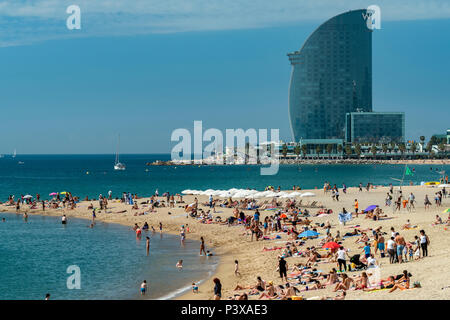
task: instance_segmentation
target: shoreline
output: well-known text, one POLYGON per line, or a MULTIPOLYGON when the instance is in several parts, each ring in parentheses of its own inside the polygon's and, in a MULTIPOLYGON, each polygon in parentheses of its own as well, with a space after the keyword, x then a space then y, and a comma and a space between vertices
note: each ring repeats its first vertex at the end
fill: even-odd
MULTIPOLYGON (((405 195, 414 192, 417 202, 415 212, 393 213, 390 207, 384 207, 384 197, 390 188, 378 185, 372 190, 359 192, 357 187, 349 187, 346 194, 342 194, 339 202, 332 201, 330 194, 324 194, 322 189, 305 189, 300 192, 314 192, 315 198, 297 198, 307 202, 317 201, 335 212, 327 217, 312 217, 313 222, 321 223, 330 220, 333 234, 338 230, 343 234, 347 232, 350 224, 358 224, 365 228, 383 226, 383 230, 388 231, 392 225, 399 231, 408 218, 420 228, 424 228, 432 239, 431 251, 433 255, 419 261, 407 262, 406 266, 421 283, 423 288, 413 290, 413 293, 398 291, 391 294, 382 291, 369 294, 353 291, 349 292, 347 299, 416 299, 426 293, 430 295, 428 299, 438 299, 443 296, 450 297, 450 290, 440 290, 441 281, 433 270, 446 267, 450 262, 450 249, 446 244, 447 233, 440 227, 429 227, 436 215, 449 206, 449 198, 443 199, 443 205, 440 209, 433 206, 431 210, 425 212, 422 200, 427 193, 431 198, 440 188, 415 185, 401 187, 405 195), (361 208, 377 203, 391 218, 385 221, 370 221, 361 216, 345 226, 339 224, 336 213, 344 206, 351 211, 355 197, 359 200, 361 208)), ((260 275, 266 281, 274 280, 275 284, 280 284, 279 275, 275 270, 278 255, 282 251, 263 251, 264 247, 280 246, 288 240, 285 234, 281 234, 282 239, 269 241, 252 241, 242 226, 230 226, 215 224, 202 224, 192 217, 186 218, 183 206, 172 208, 158 208, 157 212, 141 216, 134 216, 135 210, 131 210, 130 206, 120 203, 110 202, 111 211, 127 209, 126 214, 108 213, 99 213, 96 220, 132 226, 135 222, 141 225, 145 221, 156 228, 157 224, 162 220, 164 233, 178 234, 179 226, 189 224, 190 230, 186 237, 197 240, 204 235, 207 249, 213 248, 215 256, 219 256, 219 262, 214 272, 199 285, 199 294, 194 294, 190 290, 172 299, 183 300, 189 299, 198 300, 208 300, 213 298, 213 285, 211 279, 217 277, 221 280, 223 287, 222 299, 226 299, 236 293, 233 289, 237 284, 244 286, 254 285, 256 276, 260 275), (234 276, 234 259, 239 260, 241 277, 234 276)), ((82 201, 75 210, 52 210, 44 213, 60 216, 65 213, 69 217, 83 217, 90 220, 91 211, 84 209, 89 202, 82 201)), ((383 277, 393 273, 398 275, 405 266, 401 264, 389 265, 389 259, 384 257, 381 261, 383 268, 383 277)), ((199 201, 199 208, 206 210, 201 204, 207 201, 207 195, 187 196, 183 197, 185 202, 181 205, 190 204, 196 196, 199 201)), ((216 207, 217 213, 213 216, 221 216, 223 220, 232 214, 232 209, 216 207)), ((306 291, 301 294, 306 298, 325 294, 330 295, 334 294, 326 289, 322 292, 306 291)), ((401 232, 409 240, 419 230, 406 230, 401 232)), ((346 240, 345 245, 353 251, 360 251, 355 244, 346 240)), ((306 258, 287 258, 290 266, 306 258)), ((261 219, 274 213, 274 211, 261 211, 261 219)), ((335 265, 331 263, 320 267, 324 272, 335 265)), ((42 214, 41 210, 27 210, 31 214, 42 214)), ((315 244, 318 240, 309 240, 305 246, 315 244)), ((319 209, 308 209, 313 215, 319 209)), ((247 215, 255 212, 243 209, 247 215)), ((139 198, 138 203, 149 198, 139 198)), ((5 205, 0 205, 0 211, 4 209, 5 205)), ((321 228, 317 228, 320 233, 324 232, 321 228)), ((443 220, 447 216, 442 214, 443 220)), ((12 206, 7 211, 11 212, 12 206)))
MULTIPOLYGON (((43 212, 21 210, 17 213, 11 211, 5 210, 3 204, 0 204, 0 213, 4 213, 12 215, 22 215, 26 212, 28 215, 39 216, 48 216, 57 218, 61 218, 61 214, 57 214, 57 210, 53 209, 46 210, 45 212, 49 212, 51 214, 43 214, 43 212)), ((149 298, 143 300, 162 300, 179 299, 183 296, 188 294, 188 292, 191 288, 191 284, 182 287, 156 298, 149 298)), ((213 277, 220 264, 221 259, 218 256, 218 261, 213 271, 209 271, 207 276, 195 283, 203 284, 213 277)), ((119 221, 116 222, 106 221, 103 219, 96 219, 103 223, 110 224, 115 224, 128 227, 133 227, 133 225, 126 224, 119 221)), ((83 220, 90 223, 92 220, 87 217, 81 216, 72 216, 71 219, 78 219, 83 220)), ((172 231, 162 233, 165 234, 176 235, 176 232, 172 231)), ((196 241, 200 243, 199 239, 195 239, 196 241)))

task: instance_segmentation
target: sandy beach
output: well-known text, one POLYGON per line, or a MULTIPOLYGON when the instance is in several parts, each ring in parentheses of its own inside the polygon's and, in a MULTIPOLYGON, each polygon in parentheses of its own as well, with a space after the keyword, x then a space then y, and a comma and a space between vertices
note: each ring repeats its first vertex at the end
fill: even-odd
MULTIPOLYGON (((347 290, 347 299, 450 299, 450 280, 446 275, 450 269, 450 229, 442 225, 432 226, 438 213, 445 222, 448 215, 441 212, 450 206, 450 198, 442 198, 442 206, 436 207, 433 200, 438 188, 423 186, 406 186, 402 188, 405 197, 413 192, 416 198, 416 208, 410 212, 405 209, 394 213, 392 207, 385 207, 385 198, 389 188, 376 186, 373 190, 360 192, 357 188, 348 188, 346 194, 340 192, 340 201, 334 201, 329 193, 325 195, 323 190, 301 190, 313 192, 317 196, 303 199, 303 203, 316 201, 328 209, 332 209, 333 213, 324 217, 313 217, 319 209, 309 209, 311 216, 311 227, 315 227, 315 223, 331 222, 331 232, 334 236, 339 229, 341 235, 353 230, 350 226, 359 225, 362 229, 382 227, 382 231, 386 232, 385 239, 390 238, 390 228, 394 227, 408 242, 413 240, 415 235, 419 235, 419 230, 424 229, 430 239, 429 256, 422 259, 401 264, 389 264, 389 257, 381 258, 378 252, 375 257, 380 265, 381 278, 399 274, 406 268, 412 275, 411 283, 419 280, 422 287, 390 293, 386 290, 371 292, 364 292, 360 290, 347 290), (374 221, 361 215, 344 225, 339 223, 338 214, 345 207, 349 212, 353 211, 353 203, 356 198, 359 202, 359 208, 363 209, 370 205, 379 205, 388 216, 385 220, 374 221), (430 209, 425 210, 423 200, 426 193, 433 204, 430 209), (407 219, 418 228, 402 231, 402 226, 406 223, 407 219)), ((209 209, 201 204, 207 202, 207 196, 183 196, 184 203, 176 204, 174 208, 157 208, 157 212, 135 217, 135 212, 142 212, 147 210, 140 204, 149 198, 139 198, 139 210, 132 210, 131 206, 113 200, 109 202, 108 209, 97 214, 97 220, 131 226, 136 223, 142 226, 145 221, 157 230, 161 221, 163 225, 163 232, 178 234, 181 225, 189 225, 190 231, 186 238, 197 239, 204 236, 207 250, 211 250, 220 257, 220 263, 213 277, 218 277, 223 285, 222 300, 247 290, 233 291, 237 284, 244 286, 255 285, 257 275, 267 282, 272 280, 276 286, 282 283, 277 271, 278 257, 282 250, 263 251, 263 247, 279 247, 284 245, 288 239, 287 234, 280 233, 281 239, 253 241, 242 225, 229 227, 221 224, 204 224, 186 214, 183 206, 193 202, 195 197, 199 199, 199 208, 209 209), (234 260, 238 260, 241 276, 234 276, 234 260), (125 209, 126 213, 116 213, 125 209)), ((95 208, 99 201, 81 201, 74 210, 62 209, 47 209, 44 213, 40 208, 31 210, 25 205, 21 207, 21 212, 59 216, 66 214, 69 220, 73 217, 91 219, 93 210, 88 210, 88 204, 93 203, 95 208)), ((213 286, 212 279, 208 279, 199 286, 199 293, 195 294, 190 291, 177 299, 213 299, 213 286)), ((332 297, 336 295, 332 290, 334 286, 329 286, 325 289, 306 291, 301 294, 305 298, 328 296, 332 297)), ((343 240, 343 245, 350 250, 349 254, 360 253, 362 244, 355 244, 355 237, 350 237, 343 240)), ((215 217, 219 216, 224 220, 233 214, 233 209, 229 208, 216 207, 215 217)), ((321 263, 313 267, 328 273, 332 267, 337 268, 336 263, 321 263)), ((289 268, 295 263, 306 262, 306 257, 287 257, 289 268)), ((299 250, 318 244, 322 238, 317 239, 309 239, 299 250)), ((0 212, 15 212, 15 207, 0 204, 0 212)), ((261 210, 261 221, 276 212, 261 210)), ((361 271, 347 272, 349 276, 360 275, 361 271)), ((324 228, 316 228, 321 235, 325 235, 324 228)), ((253 211, 243 210, 248 215, 253 215, 253 211)), ((248 296, 253 300, 259 296, 248 296)), ((368 236, 373 240, 370 231, 368 236)))

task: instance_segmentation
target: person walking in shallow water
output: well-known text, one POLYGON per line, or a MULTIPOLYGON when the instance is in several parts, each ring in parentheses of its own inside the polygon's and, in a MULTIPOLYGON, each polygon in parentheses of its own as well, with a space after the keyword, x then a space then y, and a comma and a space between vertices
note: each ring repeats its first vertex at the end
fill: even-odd
POLYGON ((201 241, 200 250, 200 254, 202 257, 202 251, 206 256, 205 243, 204 245, 204 240, 203 235, 200 239, 201 241))

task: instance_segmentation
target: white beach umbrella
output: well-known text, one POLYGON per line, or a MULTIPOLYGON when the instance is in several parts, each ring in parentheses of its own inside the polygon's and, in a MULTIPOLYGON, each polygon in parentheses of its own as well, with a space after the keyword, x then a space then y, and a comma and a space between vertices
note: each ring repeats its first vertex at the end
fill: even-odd
POLYGON ((307 193, 303 193, 300 197, 315 197, 315 194, 310 192, 305 192, 307 193))
POLYGON ((191 194, 192 190, 188 189, 184 190, 180 193, 185 194, 191 194))
POLYGON ((27 199, 33 198, 34 197, 30 195, 26 195, 22 198, 27 199))
POLYGON ((215 191, 212 189, 208 189, 206 190, 202 192, 201 191, 201 195, 209 195, 213 192, 215 191))
POLYGON ((302 193, 295 191, 290 194, 292 197, 301 196, 302 194, 302 193))
POLYGON ((450 184, 442 184, 438 185, 438 187, 442 188, 446 187, 444 188, 450 188, 450 184))

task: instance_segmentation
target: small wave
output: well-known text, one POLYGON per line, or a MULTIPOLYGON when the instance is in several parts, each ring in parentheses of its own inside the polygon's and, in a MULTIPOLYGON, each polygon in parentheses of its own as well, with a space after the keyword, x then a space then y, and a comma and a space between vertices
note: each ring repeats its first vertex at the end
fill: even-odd
MULTIPOLYGON (((171 292, 168 294, 158 298, 155 300, 168 300, 178 297, 176 296, 180 296, 190 290, 193 287, 190 285, 183 287, 171 292)), ((214 271, 212 270, 207 272, 209 273, 208 274, 207 279, 203 279, 199 281, 195 281, 196 285, 200 285, 213 275, 214 271)))

